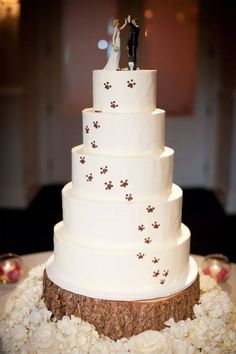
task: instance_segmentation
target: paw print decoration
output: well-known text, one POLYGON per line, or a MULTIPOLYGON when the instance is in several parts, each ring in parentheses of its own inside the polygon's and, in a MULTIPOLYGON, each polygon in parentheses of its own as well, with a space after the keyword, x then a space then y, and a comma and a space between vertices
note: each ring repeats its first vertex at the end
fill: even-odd
POLYGON ((104 183, 106 187, 105 189, 107 190, 111 190, 114 186, 113 187, 112 181, 108 181, 110 182, 106 182, 104 183))
POLYGON ((160 224, 157 224, 156 220, 153 224, 152 222, 152 226, 154 229, 158 229, 160 226, 160 224))
POLYGON ((138 259, 143 259, 145 254, 140 252, 137 254, 138 259))
POLYGON ((152 241, 150 237, 148 237, 144 239, 144 242, 147 244, 151 243, 152 241))
POLYGON ((117 103, 116 105, 116 101, 111 101, 110 103, 110 107, 114 109, 119 106, 118 105, 117 103))
POLYGON ((87 182, 91 182, 93 180, 93 176, 91 172, 89 175, 86 175, 87 181, 87 182))
POLYGON ((99 126, 98 121, 94 121, 93 124, 93 125, 96 129, 100 128, 100 124, 99 126))
POLYGON ((127 81, 127 87, 132 88, 136 85, 136 84, 132 78, 131 80, 127 81))
POLYGON ((85 131, 87 135, 88 134, 90 130, 87 124, 85 127, 85 131))
POLYGON ((105 82, 104 85, 105 89, 109 90, 112 86, 111 86, 109 82, 105 82))
POLYGON ((150 205, 148 205, 148 207, 146 209, 148 213, 152 213, 155 209, 155 207, 153 207, 150 205))
POLYGON ((127 185, 128 187, 128 180, 127 179, 125 180, 121 180, 120 183, 120 187, 124 187, 124 189, 127 185))
POLYGON ((106 166, 104 167, 100 167, 100 174, 106 174, 108 171, 108 167, 106 166))
POLYGON ((125 199, 129 201, 129 202, 133 200, 132 194, 126 194, 125 199))
POLYGON ((85 163, 85 157, 80 157, 80 163, 83 164, 85 163))
POLYGON ((160 273, 160 271, 158 270, 153 272, 153 277, 158 277, 160 273))
POLYGON ((168 276, 169 272, 169 270, 163 270, 163 276, 166 277, 168 276))
POLYGON ((92 148, 94 149, 98 147, 99 146, 97 146, 95 141, 92 141, 91 144, 92 148))
POLYGON ((138 228, 139 231, 143 231, 145 228, 143 224, 141 225, 139 225, 138 228))

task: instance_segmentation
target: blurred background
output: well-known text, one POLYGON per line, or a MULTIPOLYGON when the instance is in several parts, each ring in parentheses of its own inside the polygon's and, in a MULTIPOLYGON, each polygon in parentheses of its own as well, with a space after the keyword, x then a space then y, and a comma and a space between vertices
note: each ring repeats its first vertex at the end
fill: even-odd
MULTIPOLYGON (((138 52, 138 66, 143 69, 158 69, 157 106, 166 110, 166 145, 175 149, 175 170, 174 181, 184 189, 183 220, 190 228, 192 233, 191 252, 201 254, 217 252, 225 253, 232 261, 236 261, 236 49, 236 4, 234 0, 106 0, 94 1, 60 0, 0 0, 0 227, 0 253, 12 251, 21 254, 53 249, 53 225, 62 218, 61 205, 61 187, 71 179, 71 147, 82 143, 82 127, 81 110, 92 105, 92 69, 101 69, 105 66, 109 51, 112 32, 112 19, 119 18, 121 26, 128 14, 135 15, 139 20, 141 31, 138 52)), ((127 67, 126 47, 128 27, 121 32, 123 51, 120 67, 127 67)))

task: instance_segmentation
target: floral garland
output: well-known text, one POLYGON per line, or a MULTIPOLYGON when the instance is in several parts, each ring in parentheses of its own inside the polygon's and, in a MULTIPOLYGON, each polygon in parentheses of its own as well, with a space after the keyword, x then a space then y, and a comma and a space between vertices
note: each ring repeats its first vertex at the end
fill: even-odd
POLYGON ((200 278, 201 286, 200 304, 194 306, 195 319, 175 322, 172 318, 165 323, 167 327, 160 331, 146 331, 129 339, 125 338, 115 341, 98 334, 93 326, 78 318, 65 316, 59 321, 51 320, 51 312, 47 310, 42 297, 42 278, 46 263, 31 270, 28 277, 20 284, 9 298, 0 320, 0 335, 2 339, 4 353, 39 354, 51 353, 56 354, 83 354, 88 353, 97 354, 124 353, 173 354, 179 354, 212 353, 216 354, 229 353, 236 353, 236 307, 231 303, 227 294, 223 292, 213 279, 202 274, 200 278))

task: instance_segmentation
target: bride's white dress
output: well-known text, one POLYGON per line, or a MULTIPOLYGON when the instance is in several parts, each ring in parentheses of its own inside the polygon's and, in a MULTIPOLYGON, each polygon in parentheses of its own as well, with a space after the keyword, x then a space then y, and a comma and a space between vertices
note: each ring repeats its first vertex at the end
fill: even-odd
POLYGON ((104 68, 104 70, 116 70, 119 68, 120 54, 120 33, 119 29, 116 29, 113 35, 112 51, 111 52, 110 56, 106 65, 104 68))

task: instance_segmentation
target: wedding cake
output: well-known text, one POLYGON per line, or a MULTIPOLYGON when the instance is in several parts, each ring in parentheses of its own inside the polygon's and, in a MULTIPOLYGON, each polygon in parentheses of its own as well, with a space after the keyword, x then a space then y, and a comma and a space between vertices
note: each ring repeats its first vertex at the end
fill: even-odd
POLYGON ((194 304, 199 300, 198 267, 190 255, 190 230, 182 223, 181 216, 183 195, 181 188, 173 183, 173 170, 174 150, 165 146, 165 111, 156 108, 156 70, 115 71, 93 70, 93 108, 83 110, 83 144, 72 149, 72 181, 62 189, 63 220, 55 226, 54 237, 54 261, 47 267, 44 277, 44 301, 57 319, 67 314, 78 316, 95 325, 98 331, 115 339, 136 334, 147 329, 161 329, 165 321, 171 317, 179 320, 191 317, 194 304))

